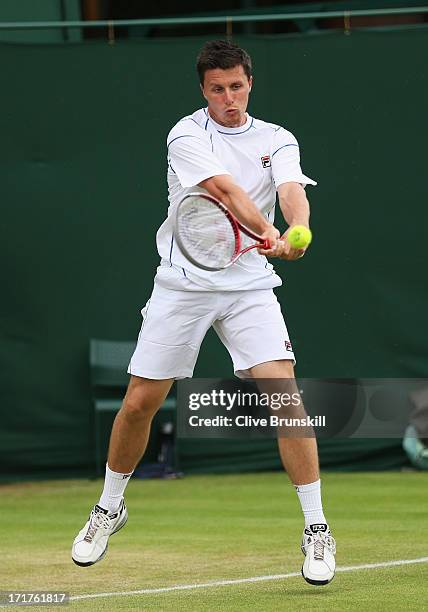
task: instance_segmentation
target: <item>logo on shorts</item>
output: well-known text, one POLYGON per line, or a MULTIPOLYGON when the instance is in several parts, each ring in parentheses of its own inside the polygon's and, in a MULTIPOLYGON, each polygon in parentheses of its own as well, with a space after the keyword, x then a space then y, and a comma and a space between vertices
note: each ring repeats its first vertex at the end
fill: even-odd
POLYGON ((261 157, 262 168, 266 168, 271 166, 271 160, 269 155, 265 155, 261 157))
POLYGON ((290 352, 293 352, 292 346, 290 341, 286 340, 285 343, 285 349, 290 352))

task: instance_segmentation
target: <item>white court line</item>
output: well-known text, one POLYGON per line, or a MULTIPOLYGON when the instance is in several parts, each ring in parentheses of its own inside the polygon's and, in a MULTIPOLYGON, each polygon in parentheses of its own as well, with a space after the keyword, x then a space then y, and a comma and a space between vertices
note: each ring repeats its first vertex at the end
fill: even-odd
MULTIPOLYGON (((136 595, 153 594, 197 589, 248 583, 262 582, 265 581, 286 579, 301 576, 301 572, 294 572, 286 574, 279 574, 236 579, 215 581, 204 583, 187 584, 158 588, 153 588, 129 591, 108 592, 71 596, 70 601, 108 597, 136 595)), ((340 567, 336 568, 336 572, 348 572, 369 569, 383 568, 422 563, 428 562, 428 556, 414 559, 389 561, 369 564, 340 567)))

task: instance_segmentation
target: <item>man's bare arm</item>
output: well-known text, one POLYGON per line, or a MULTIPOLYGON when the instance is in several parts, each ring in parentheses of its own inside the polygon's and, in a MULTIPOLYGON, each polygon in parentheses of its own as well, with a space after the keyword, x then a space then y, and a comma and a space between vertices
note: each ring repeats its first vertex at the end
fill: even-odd
POLYGON ((289 227, 281 238, 284 247, 280 256, 284 259, 291 260, 300 258, 304 253, 306 249, 292 249, 286 239, 288 231, 295 225, 302 225, 309 228, 310 207, 305 191, 299 183, 295 182, 283 183, 278 188, 278 194, 280 207, 284 218, 289 227))
POLYGON ((282 184, 278 188, 278 194, 280 207, 285 220, 289 226, 302 225, 309 228, 309 222, 310 212, 309 203, 307 199, 305 191, 299 183, 292 182, 282 184))
MULTIPOLYGON (((240 186, 236 184, 230 175, 217 175, 203 181, 198 184, 209 192, 208 193, 222 202, 237 218, 242 223, 265 239, 269 239, 272 245, 275 245, 279 237, 279 231, 265 219, 254 203, 240 186)), ((263 251, 266 254, 270 254, 270 252, 263 251)), ((276 249, 272 249, 272 255, 276 249)))

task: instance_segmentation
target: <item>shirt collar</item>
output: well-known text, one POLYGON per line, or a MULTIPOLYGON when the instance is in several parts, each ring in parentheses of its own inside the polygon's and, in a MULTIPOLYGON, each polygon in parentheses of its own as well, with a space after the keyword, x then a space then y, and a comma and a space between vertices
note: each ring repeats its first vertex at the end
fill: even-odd
POLYGON ((237 127, 228 127, 221 125, 214 121, 214 120, 210 115, 207 108, 206 110, 206 114, 210 121, 219 132, 229 134, 238 134, 247 131, 251 125, 252 118, 247 112, 246 115, 247 119, 245 123, 241 126, 237 127))

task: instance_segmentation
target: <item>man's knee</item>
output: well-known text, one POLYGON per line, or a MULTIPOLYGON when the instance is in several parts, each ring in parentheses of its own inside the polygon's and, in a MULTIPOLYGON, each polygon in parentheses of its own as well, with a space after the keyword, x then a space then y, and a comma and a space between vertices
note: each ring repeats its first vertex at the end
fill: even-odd
POLYGON ((294 371, 294 362, 291 360, 282 360, 278 362, 280 368, 283 370, 284 374, 284 378, 293 379, 294 379, 295 376, 294 371))
POLYGON ((160 408, 172 385, 173 380, 153 380, 132 376, 122 405, 122 411, 129 417, 138 419, 145 418, 152 418, 160 408))
POLYGON ((277 378, 286 379, 294 379, 294 361, 287 359, 282 360, 278 360, 267 362, 255 366, 250 369, 252 377, 262 379, 273 379, 277 378))

